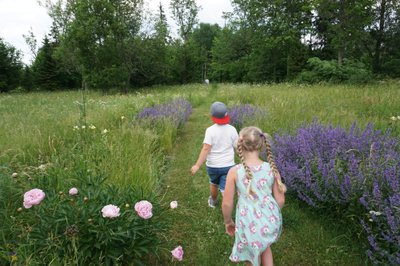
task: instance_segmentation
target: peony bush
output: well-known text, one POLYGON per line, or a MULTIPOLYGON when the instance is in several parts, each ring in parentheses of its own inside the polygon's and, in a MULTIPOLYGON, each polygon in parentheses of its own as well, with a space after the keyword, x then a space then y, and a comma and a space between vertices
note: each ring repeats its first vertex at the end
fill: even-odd
POLYGON ((26 192, 20 203, 33 208, 19 210, 15 218, 14 238, 9 241, 15 243, 13 250, 8 251, 15 253, 20 263, 48 265, 56 263, 62 265, 138 265, 159 255, 165 242, 163 236, 170 222, 168 217, 169 203, 162 205, 155 194, 144 195, 142 191, 106 184, 104 178, 96 177, 87 177, 74 184, 76 191, 59 191, 38 180, 37 188, 26 192), (79 194, 75 193, 79 188, 79 194))

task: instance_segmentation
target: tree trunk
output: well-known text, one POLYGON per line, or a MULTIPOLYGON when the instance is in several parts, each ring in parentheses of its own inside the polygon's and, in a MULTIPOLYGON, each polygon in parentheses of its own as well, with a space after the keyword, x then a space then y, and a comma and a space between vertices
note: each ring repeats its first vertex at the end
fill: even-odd
POLYGON ((338 51, 338 65, 341 66, 342 66, 344 53, 343 48, 344 47, 340 47, 338 51))
POLYGON ((289 80, 291 77, 291 55, 290 51, 288 51, 287 57, 286 76, 286 80, 289 80))
POLYGON ((344 26, 347 25, 347 22, 345 14, 345 9, 344 5, 345 5, 343 0, 342 0, 340 1, 339 2, 339 13, 338 17, 340 22, 339 23, 341 30, 342 31, 339 36, 338 56, 338 66, 342 66, 344 54, 345 44, 345 37, 346 31, 344 30, 344 26))
POLYGON ((373 62, 373 72, 376 73, 380 71, 381 63, 381 49, 383 41, 384 30, 385 22, 386 5, 387 1, 386 0, 382 0, 381 3, 379 15, 379 27, 378 31, 376 35, 376 40, 374 57, 373 62))

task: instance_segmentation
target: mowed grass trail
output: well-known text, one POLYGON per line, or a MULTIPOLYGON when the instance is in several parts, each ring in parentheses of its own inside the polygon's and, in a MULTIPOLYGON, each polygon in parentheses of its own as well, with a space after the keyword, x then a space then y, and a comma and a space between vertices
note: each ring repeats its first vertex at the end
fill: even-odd
MULTIPOLYGON (((207 199, 209 195, 209 188, 208 177, 204 164, 195 176, 191 175, 190 168, 196 161, 201 148, 206 128, 212 124, 209 115, 209 107, 212 102, 218 100, 218 93, 214 92, 209 102, 205 102, 194 108, 189 120, 179 134, 171 158, 171 163, 163 181, 163 185, 166 192, 165 201, 178 200, 178 208, 172 212, 174 224, 171 226, 171 230, 167 236, 169 244, 171 250, 180 244, 184 250, 184 258, 182 262, 173 261, 170 257, 164 258, 160 265, 237 265, 229 261, 229 257, 233 243, 233 239, 226 235, 220 206, 221 198, 218 199, 218 207, 214 209, 208 208, 207 199)), ((279 241, 272 246, 275 265, 365 265, 365 257, 359 243, 347 228, 342 228, 339 223, 318 215, 307 206, 293 197, 288 196, 286 204, 283 210, 283 232, 279 241)))

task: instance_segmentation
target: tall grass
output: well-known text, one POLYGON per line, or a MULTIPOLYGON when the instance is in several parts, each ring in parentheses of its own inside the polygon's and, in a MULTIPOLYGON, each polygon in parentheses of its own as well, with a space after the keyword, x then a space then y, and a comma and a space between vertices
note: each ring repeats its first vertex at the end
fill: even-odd
MULTIPOLYGON (((349 128, 354 121, 361 127, 373 122, 376 129, 390 129, 392 134, 400 135, 400 121, 391 120, 391 116, 400 116, 400 94, 399 83, 394 81, 381 84, 358 87, 354 86, 338 86, 326 85, 302 86, 291 84, 267 85, 241 85, 221 84, 213 86, 196 85, 152 88, 127 95, 105 95, 95 92, 87 92, 84 102, 82 92, 61 92, 0 95, 0 173, 1 195, 0 212, 3 217, 15 216, 17 208, 21 205, 23 191, 31 188, 38 176, 47 177, 40 182, 46 182, 57 191, 74 185, 77 180, 86 175, 107 177, 107 181, 121 187, 133 186, 141 188, 144 192, 157 190, 165 164, 167 155, 173 151, 176 146, 174 140, 177 134, 176 128, 169 123, 162 123, 155 128, 138 126, 130 122, 143 108, 163 103, 175 98, 182 97, 189 100, 194 108, 201 107, 206 110, 213 101, 224 101, 229 108, 241 104, 251 104, 262 109, 266 114, 257 121, 245 121, 244 126, 254 124, 271 134, 282 132, 295 132, 299 126, 316 118, 323 124, 331 124, 349 128), (15 181, 10 177, 13 172, 18 172, 18 177, 15 181), (13 201, 7 201, 8 194, 13 201)), ((4 227, 11 228, 13 222, 8 218, 3 221, 4 227)), ((5 230, 0 236, 3 238, 13 232, 5 230)), ((204 118, 208 117, 209 113, 204 113, 204 118)))
POLYGON ((134 184, 152 190, 160 175, 160 170, 164 159, 159 150, 169 150, 173 147, 171 141, 176 133, 167 126, 158 133, 144 128, 133 126, 131 122, 137 113, 144 108, 173 98, 180 94, 180 90, 174 90, 167 92, 160 90, 148 93, 139 92, 131 95, 115 95, 105 96, 95 92, 88 92, 83 103, 82 92, 33 93, 29 94, 4 95, 0 96, 0 111, 2 127, 0 129, 0 164, 7 168, 9 173, 24 171, 30 168, 50 163, 52 167, 62 169, 72 177, 77 170, 77 161, 82 159, 85 163, 85 169, 89 171, 100 171, 107 174, 114 181, 123 185, 134 184))
POLYGON ((357 122, 360 127, 364 127, 369 123, 374 124, 377 129, 385 130, 390 128, 394 134, 400 134, 400 121, 394 123, 390 120, 391 116, 395 116, 400 115, 400 84, 397 80, 383 83, 371 85, 358 86, 344 85, 325 85, 305 86, 294 84, 262 85, 249 85, 245 84, 220 86, 219 95, 219 100, 227 103, 228 107, 239 104, 250 104, 264 108, 267 112, 267 118, 259 122, 259 126, 269 133, 274 133, 280 131, 286 131, 293 132, 305 122, 312 122, 316 117, 321 123, 339 125, 348 129, 353 122, 357 122))

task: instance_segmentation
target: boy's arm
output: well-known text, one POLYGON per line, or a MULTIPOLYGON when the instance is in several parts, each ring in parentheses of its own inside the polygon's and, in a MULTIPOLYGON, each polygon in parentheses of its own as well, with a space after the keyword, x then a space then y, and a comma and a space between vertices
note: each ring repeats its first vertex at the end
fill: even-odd
POLYGON ((205 161, 209 152, 210 152, 212 146, 208 144, 204 143, 201 151, 198 158, 197 162, 193 165, 191 169, 191 173, 194 175, 199 169, 200 167, 205 161))

